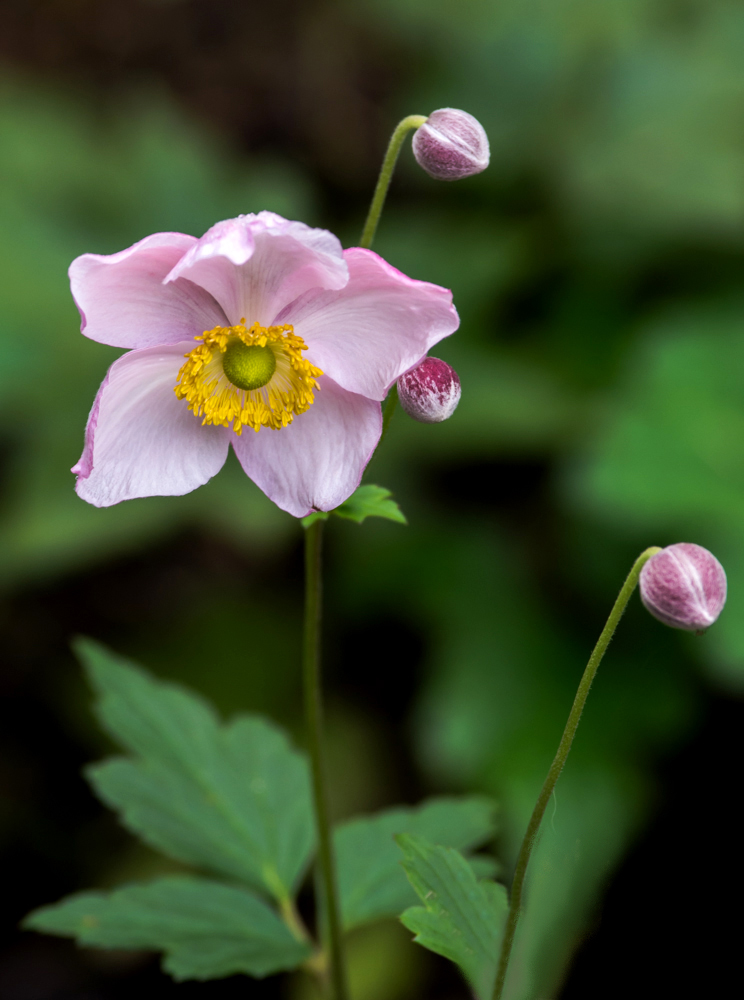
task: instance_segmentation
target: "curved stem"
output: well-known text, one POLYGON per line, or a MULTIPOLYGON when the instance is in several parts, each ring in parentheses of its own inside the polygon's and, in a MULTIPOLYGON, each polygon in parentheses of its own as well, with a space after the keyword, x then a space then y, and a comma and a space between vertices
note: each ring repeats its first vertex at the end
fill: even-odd
POLYGON ((285 923, 296 939, 302 942, 312 943, 312 940, 293 900, 289 897, 286 897, 280 901, 280 912, 285 923))
POLYGON ((303 669, 307 734, 310 752, 313 792, 318 833, 320 874, 326 903, 330 976, 334 1000, 347 1000, 348 996, 339 910, 337 883, 329 819, 328 798, 322 735, 322 705, 320 671, 320 647, 322 571, 322 536, 324 520, 317 520, 305 529, 305 605, 303 647, 303 669))
POLYGON ((397 159, 405 136, 412 129, 417 129, 427 120, 426 116, 410 115, 403 119, 396 127, 391 137, 382 165, 378 180, 367 217, 360 237, 359 246, 363 248, 369 248, 372 244, 397 159))
POLYGON ((518 857, 510 897, 510 906, 502 944, 492 1000, 500 1000, 502 994, 516 929, 520 914, 525 876, 538 831, 546 808, 567 759, 594 677, 630 598, 637 584, 642 567, 652 556, 662 550, 658 547, 651 547, 644 551, 635 562, 621 590, 584 671, 557 751, 539 795, 525 834, 518 857))

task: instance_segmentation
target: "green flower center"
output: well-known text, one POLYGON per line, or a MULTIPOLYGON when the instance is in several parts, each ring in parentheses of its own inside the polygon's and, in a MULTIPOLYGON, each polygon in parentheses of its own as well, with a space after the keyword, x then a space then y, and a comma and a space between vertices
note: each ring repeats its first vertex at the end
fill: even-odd
POLYGON ((226 377, 234 385, 241 389, 248 391, 258 389, 266 385, 271 379, 276 369, 276 357, 270 346, 248 345, 241 340, 237 339, 229 343, 222 358, 223 370, 226 377))

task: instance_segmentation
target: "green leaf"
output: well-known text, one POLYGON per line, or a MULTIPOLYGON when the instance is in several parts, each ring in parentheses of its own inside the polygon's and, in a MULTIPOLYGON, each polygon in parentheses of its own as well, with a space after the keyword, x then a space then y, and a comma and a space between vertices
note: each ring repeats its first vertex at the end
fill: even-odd
POLYGON ((297 967, 311 954, 311 945, 296 938, 278 916, 265 902, 246 890, 188 876, 162 878, 147 885, 131 885, 109 893, 85 893, 69 897, 56 905, 39 909, 25 918, 24 927, 38 931, 73 937, 82 945, 106 948, 164 951, 163 968, 177 980, 194 979, 205 980, 241 973, 257 977, 297 967))
POLYGON ((625 374, 604 403, 605 417, 598 425, 581 461, 574 464, 571 494, 592 517, 633 527, 639 537, 662 537, 664 543, 687 537, 711 549, 725 566, 729 581, 729 600, 725 613, 703 642, 690 647, 705 666, 726 684, 744 688, 744 525, 741 514, 744 504, 744 465, 741 461, 741 440, 744 433, 744 342, 742 322, 744 299, 740 296, 674 306, 656 314, 639 329, 639 337, 626 360, 625 374))
POLYGON ((403 524, 407 524, 406 519, 396 502, 391 499, 391 491, 379 486, 369 484, 361 486, 342 504, 330 513, 340 517, 361 523, 368 517, 382 517, 403 524))
POLYGON ((345 501, 338 507, 329 512, 320 511, 312 513, 301 519, 301 523, 304 528, 308 528, 318 520, 327 520, 331 514, 342 518, 351 520, 361 524, 367 517, 379 517, 387 519, 403 524, 407 524, 407 520, 396 502, 391 499, 392 493, 385 488, 370 484, 361 486, 345 501))
POLYGON ((496 878, 501 874, 503 867, 498 860, 489 855, 478 854, 467 858, 469 864, 477 879, 492 879, 496 878))
POLYGON ((283 901, 290 897, 308 863, 314 844, 314 828, 308 767, 304 757, 292 749, 284 733, 258 716, 241 716, 222 726, 211 707, 195 695, 177 685, 156 680, 142 670, 87 639, 75 645, 100 699, 95 711, 108 732, 135 756, 128 758, 115 758, 88 768, 87 775, 102 800, 119 812, 125 825, 151 845, 178 860, 242 881, 283 901))
POLYGON ((371 921, 398 915, 415 901, 415 896, 400 866, 400 855, 394 839, 396 834, 409 833, 424 836, 427 840, 467 851, 479 846, 492 837, 496 829, 495 818, 496 806, 493 800, 482 797, 465 798, 441 798, 429 800, 417 808, 396 808, 372 816, 352 820, 338 827, 334 833, 342 922, 347 929, 371 921))
POLYGON ((404 853, 403 867, 411 883, 424 905, 409 908, 401 916, 402 923, 414 933, 416 942, 456 963, 473 987, 479 1000, 490 1000, 493 988, 508 905, 505 887, 494 882, 478 881, 466 859, 456 850, 434 845, 419 837, 404 834, 395 838, 404 853))
POLYGON ((308 528, 317 521, 327 521, 330 515, 329 512, 319 511, 312 513, 301 519, 302 528, 308 528))

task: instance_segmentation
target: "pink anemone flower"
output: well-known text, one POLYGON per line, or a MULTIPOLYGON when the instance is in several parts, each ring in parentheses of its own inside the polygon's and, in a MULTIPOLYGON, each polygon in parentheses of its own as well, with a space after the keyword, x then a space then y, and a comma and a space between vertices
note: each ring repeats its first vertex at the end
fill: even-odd
POLYGON ((84 254, 70 265, 71 288, 82 317, 82 332, 95 341, 130 350, 109 367, 88 419, 83 454, 74 469, 77 493, 99 508, 146 495, 184 495, 207 482, 223 466, 231 443, 245 472, 279 507, 298 517, 335 508, 354 491, 381 435, 381 401, 397 378, 421 360, 433 345, 456 330, 459 322, 449 290, 405 276, 368 249, 343 249, 333 234, 264 211, 217 223, 200 239, 177 233, 157 233, 114 255, 84 254))

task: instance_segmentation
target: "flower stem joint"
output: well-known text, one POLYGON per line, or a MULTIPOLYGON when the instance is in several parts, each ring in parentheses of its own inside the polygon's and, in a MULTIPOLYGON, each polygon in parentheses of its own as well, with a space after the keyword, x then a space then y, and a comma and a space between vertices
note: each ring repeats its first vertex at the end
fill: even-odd
POLYGON ((481 124, 471 115, 464 111, 450 108, 443 108, 433 112, 417 130, 412 141, 414 155, 418 163, 429 175, 438 180, 453 181, 474 175, 485 170, 489 163, 490 153, 488 138, 481 124))
POLYGON ((445 362, 437 358, 427 357, 412 369, 405 373, 398 379, 397 388, 400 404, 404 411, 415 420, 426 423, 436 423, 448 419, 454 412, 460 400, 461 392, 460 380, 454 369, 445 362))
POLYGON ((701 633, 716 621, 724 606, 727 594, 727 580, 722 564, 706 549, 693 543, 677 543, 663 549, 648 560, 640 573, 640 591, 642 602, 652 615, 670 627, 701 633))

